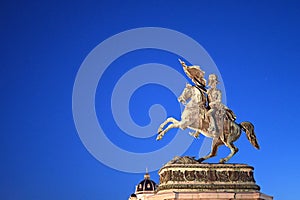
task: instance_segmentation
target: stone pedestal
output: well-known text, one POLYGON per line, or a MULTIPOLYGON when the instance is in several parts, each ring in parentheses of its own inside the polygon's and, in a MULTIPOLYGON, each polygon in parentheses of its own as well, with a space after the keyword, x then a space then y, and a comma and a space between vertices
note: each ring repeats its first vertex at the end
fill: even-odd
POLYGON ((162 167, 159 172, 160 179, 160 183, 158 186, 156 194, 146 199, 156 200, 160 199, 164 200, 183 199, 181 200, 204 199, 210 200, 213 199, 223 199, 258 200, 270 200, 274 199, 270 196, 260 193, 260 188, 255 181, 253 172, 254 168, 244 164, 216 164, 200 163, 190 157, 175 157, 175 158, 162 167))

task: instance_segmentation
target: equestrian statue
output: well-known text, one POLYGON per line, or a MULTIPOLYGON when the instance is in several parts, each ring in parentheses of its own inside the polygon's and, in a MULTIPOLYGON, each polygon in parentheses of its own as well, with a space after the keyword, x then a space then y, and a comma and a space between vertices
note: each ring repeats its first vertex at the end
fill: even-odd
POLYGON ((189 134, 198 139, 200 134, 212 138, 211 152, 206 156, 197 160, 200 162, 212 157, 216 156, 217 152, 219 146, 224 145, 230 149, 230 153, 227 157, 220 159, 219 163, 225 163, 234 155, 238 152, 238 148, 233 144, 240 136, 243 130, 251 144, 257 149, 259 149, 259 147, 254 130, 254 125, 249 122, 241 122, 239 125, 236 121, 236 116, 233 111, 222 103, 222 92, 216 87, 219 82, 216 74, 210 74, 207 86, 206 85, 206 81, 204 77, 205 72, 198 66, 187 66, 184 62, 179 59, 185 73, 191 80, 195 84, 193 85, 187 83, 185 88, 182 93, 178 98, 178 101, 184 105, 185 107, 182 113, 180 121, 172 117, 170 117, 159 126, 157 140, 161 140, 168 131, 173 128, 179 128, 183 130, 188 128, 194 131, 189 134))

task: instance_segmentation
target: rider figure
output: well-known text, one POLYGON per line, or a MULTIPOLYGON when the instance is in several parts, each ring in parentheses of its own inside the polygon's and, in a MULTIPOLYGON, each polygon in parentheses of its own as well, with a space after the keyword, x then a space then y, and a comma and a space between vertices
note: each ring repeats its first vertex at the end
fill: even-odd
POLYGON ((209 132, 215 137, 219 136, 223 131, 223 127, 224 119, 226 112, 226 106, 222 104, 222 95, 221 91, 217 88, 217 84, 219 83, 217 75, 213 74, 209 74, 209 79, 208 86, 210 86, 207 93, 208 97, 209 106, 210 110, 206 113, 210 121, 208 131, 209 132))

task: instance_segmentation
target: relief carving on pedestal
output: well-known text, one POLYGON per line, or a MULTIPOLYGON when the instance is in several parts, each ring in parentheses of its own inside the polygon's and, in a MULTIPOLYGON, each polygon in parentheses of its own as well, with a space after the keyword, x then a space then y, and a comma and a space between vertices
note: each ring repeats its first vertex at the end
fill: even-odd
POLYGON ((195 170, 191 171, 186 171, 184 172, 185 178, 187 181, 194 181, 195 179, 195 170))
POLYGON ((255 182, 252 171, 224 171, 226 170, 220 171, 215 170, 199 171, 193 170, 189 171, 187 170, 183 172, 179 170, 167 170, 160 174, 160 183, 166 183, 169 181, 173 181, 177 182, 186 181, 208 182, 217 182, 215 181, 222 182, 255 182))
POLYGON ((229 175, 228 171, 217 171, 217 176, 219 181, 224 182, 229 182, 230 180, 229 179, 229 175))
POLYGON ((184 177, 184 173, 179 170, 180 171, 172 171, 172 173, 171 180, 174 181, 184 181, 185 180, 184 177))

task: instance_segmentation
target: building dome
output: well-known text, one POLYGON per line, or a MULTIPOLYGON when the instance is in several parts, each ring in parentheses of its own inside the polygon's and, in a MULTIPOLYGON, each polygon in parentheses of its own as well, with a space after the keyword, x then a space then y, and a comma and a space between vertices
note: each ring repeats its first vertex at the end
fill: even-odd
POLYGON ((146 173, 144 176, 144 180, 141 181, 136 187, 136 192, 135 192, 136 194, 140 193, 149 192, 154 192, 156 188, 156 186, 157 186, 155 182, 150 179, 150 177, 149 173, 146 173))
POLYGON ((150 176, 148 172, 146 172, 146 174, 144 176, 144 180, 142 180, 137 186, 136 184, 136 189, 134 194, 132 194, 129 198, 129 200, 144 200, 148 198, 150 196, 154 195, 157 187, 156 183, 150 179, 150 176))

